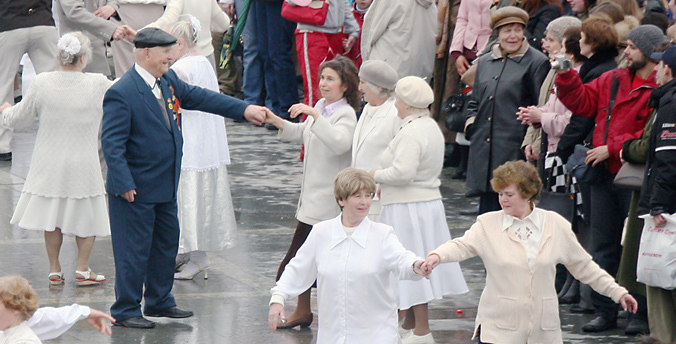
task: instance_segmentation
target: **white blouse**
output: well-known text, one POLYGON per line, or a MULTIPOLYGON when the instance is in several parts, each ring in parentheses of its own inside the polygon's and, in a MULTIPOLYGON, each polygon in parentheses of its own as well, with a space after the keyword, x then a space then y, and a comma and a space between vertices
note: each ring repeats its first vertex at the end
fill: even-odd
POLYGON ((542 239, 545 214, 543 210, 538 208, 534 208, 531 213, 522 220, 510 215, 505 214, 502 227, 503 231, 509 229, 519 239, 524 248, 530 266, 533 267, 535 260, 540 249, 540 244, 542 239))
POLYGON ((317 288, 319 315, 318 343, 367 343, 371 344, 384 343, 400 343, 397 328, 397 305, 395 295, 392 288, 396 278, 414 280, 422 278, 414 273, 412 267, 414 262, 421 259, 401 245, 392 227, 365 218, 350 237, 345 234, 340 215, 333 219, 321 222, 314 226, 307 239, 287 266, 276 286, 270 290, 274 299, 294 297, 305 291, 317 280, 317 288))

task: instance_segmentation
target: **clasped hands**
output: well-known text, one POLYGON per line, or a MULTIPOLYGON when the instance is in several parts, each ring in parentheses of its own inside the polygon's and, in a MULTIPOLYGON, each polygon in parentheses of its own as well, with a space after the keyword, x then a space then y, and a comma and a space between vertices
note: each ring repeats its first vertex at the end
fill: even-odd
POLYGON ((113 33, 112 38, 114 40, 119 40, 126 39, 130 41, 132 41, 135 37, 137 33, 137 31, 126 25, 122 25, 117 27, 113 33))

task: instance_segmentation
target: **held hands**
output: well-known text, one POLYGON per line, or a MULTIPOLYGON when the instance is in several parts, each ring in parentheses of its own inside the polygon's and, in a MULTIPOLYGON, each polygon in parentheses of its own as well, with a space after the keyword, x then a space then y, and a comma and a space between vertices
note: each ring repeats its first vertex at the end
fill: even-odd
POLYGON ((134 189, 130 190, 120 195, 129 202, 131 203, 134 202, 136 193, 136 191, 137 190, 134 189))
POLYGON ((108 20, 111 16, 115 15, 116 11, 112 6, 107 5, 99 8, 93 12, 94 15, 101 18, 108 20))
POLYGON ((534 106, 530 106, 526 107, 519 107, 519 111, 517 113, 517 120, 521 121, 522 124, 526 125, 530 125, 541 122, 541 118, 543 113, 538 107, 534 106))
POLYGON ((281 318, 281 322, 284 323, 286 322, 286 319, 283 306, 278 303, 271 303, 270 308, 268 320, 269 326, 272 332, 276 331, 278 323, 278 319, 281 318))
POLYGON ((592 166, 596 166, 597 164, 602 162, 609 158, 610 155, 608 149, 608 145, 597 147, 592 149, 587 152, 587 156, 585 159, 585 164, 592 164, 592 166))
POLYGON ((114 32, 112 37, 114 40, 118 40, 127 39, 127 40, 132 41, 135 37, 137 32, 135 30, 130 27, 126 25, 121 25, 116 28, 114 32))
POLYGON ((429 279, 429 273, 422 269, 422 264, 423 266, 424 262, 423 260, 419 260, 413 263, 413 271, 417 274, 429 279))
POLYGON ((620 302, 621 305, 623 309, 630 312, 634 314, 638 311, 638 302, 633 298, 635 297, 631 296, 628 292, 621 297, 620 302))
POLYGON ((113 317, 96 309, 90 308, 90 315, 86 318, 86 322, 93 327, 99 332, 106 334, 111 335, 112 333, 111 329, 106 320, 110 321, 112 324, 116 321, 113 317))
POLYGON ((440 257, 436 254, 432 254, 428 255, 428 256, 423 264, 422 263, 421 269, 423 272, 422 276, 429 278, 429 276, 434 268, 436 268, 440 263, 440 257))
POLYGON ((266 118, 266 108, 261 106, 253 105, 248 105, 244 112, 244 118, 248 121, 256 125, 261 125, 266 118))
POLYGON ((306 115, 311 116, 315 119, 320 115, 318 111, 312 107, 302 103, 298 103, 291 106, 288 111, 290 113, 290 117, 292 118, 296 118, 298 116, 302 114, 308 114, 306 115))

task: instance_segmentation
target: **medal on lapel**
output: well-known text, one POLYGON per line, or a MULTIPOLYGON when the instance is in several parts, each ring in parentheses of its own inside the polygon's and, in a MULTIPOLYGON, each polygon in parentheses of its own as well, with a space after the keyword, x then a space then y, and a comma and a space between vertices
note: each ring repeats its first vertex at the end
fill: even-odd
POLYGON ((169 109, 173 111, 174 116, 174 120, 176 121, 178 129, 181 130, 181 116, 182 110, 180 107, 180 101, 176 98, 174 94, 174 90, 173 86, 169 86, 170 89, 172 93, 172 97, 171 99, 167 99, 168 107, 169 109))

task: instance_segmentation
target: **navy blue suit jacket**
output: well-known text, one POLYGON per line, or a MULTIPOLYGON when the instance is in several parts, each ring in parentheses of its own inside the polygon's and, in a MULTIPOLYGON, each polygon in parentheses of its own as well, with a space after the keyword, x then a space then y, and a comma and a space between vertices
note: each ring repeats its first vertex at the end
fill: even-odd
POLYGON ((184 83, 171 70, 161 77, 161 84, 164 105, 170 118, 171 131, 153 91, 133 67, 125 75, 107 91, 103 103, 102 147, 108 167, 107 183, 106 188, 110 195, 118 196, 127 191, 136 189, 135 201, 153 203, 169 202, 175 199, 180 173, 183 140, 181 132, 174 118, 174 111, 168 107, 173 95, 179 100, 182 108, 199 110, 216 114, 235 119, 242 119, 247 103, 234 98, 184 83))

